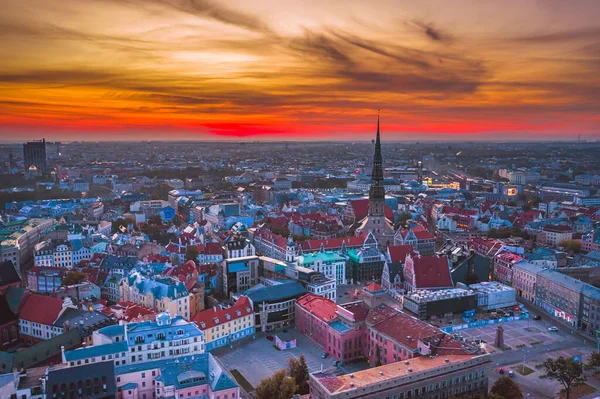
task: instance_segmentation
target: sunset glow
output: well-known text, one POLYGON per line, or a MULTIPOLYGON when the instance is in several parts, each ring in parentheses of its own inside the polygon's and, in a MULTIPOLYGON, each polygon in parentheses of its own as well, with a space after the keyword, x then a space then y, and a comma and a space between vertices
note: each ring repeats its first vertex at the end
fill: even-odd
POLYGON ((600 1, 491 1, 299 1, 117 0, 95 1, 39 0, 5 1, 0 16, 0 89, 0 141, 22 141, 43 136, 49 140, 148 140, 193 139, 360 140, 372 138, 377 108, 381 110, 385 140, 531 140, 583 138, 596 139, 600 133, 600 1))

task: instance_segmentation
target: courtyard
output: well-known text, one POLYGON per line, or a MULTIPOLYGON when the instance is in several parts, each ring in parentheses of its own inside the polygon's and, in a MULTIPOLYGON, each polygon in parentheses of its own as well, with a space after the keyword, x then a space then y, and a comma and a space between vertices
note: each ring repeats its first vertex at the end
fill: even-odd
MULTIPOLYGON (((255 340, 246 340, 234 343, 233 348, 226 347, 217 349, 212 352, 229 370, 236 370, 255 388, 262 380, 271 376, 278 370, 287 368, 289 358, 304 355, 310 372, 315 372, 321 370, 321 366, 325 369, 331 367, 335 359, 329 357, 325 359, 320 358, 323 350, 312 341, 291 327, 286 334, 296 338, 297 347, 285 350, 279 350, 274 347, 274 342, 267 339, 267 334, 257 332, 255 340)), ((274 337, 278 333, 272 333, 274 337)))

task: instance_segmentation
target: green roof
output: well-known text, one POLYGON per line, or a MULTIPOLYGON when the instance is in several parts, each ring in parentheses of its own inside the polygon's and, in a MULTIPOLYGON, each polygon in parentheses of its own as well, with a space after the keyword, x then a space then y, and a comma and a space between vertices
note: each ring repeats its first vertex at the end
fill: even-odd
POLYGON ((345 259, 337 253, 332 251, 325 251, 323 252, 319 252, 307 254, 298 257, 297 260, 298 264, 303 265, 310 265, 316 262, 316 261, 320 261, 327 264, 332 263, 339 262, 345 259))
POLYGON ((357 250, 353 249, 347 252, 347 255, 350 259, 351 260, 356 263, 360 263, 360 258, 358 254, 357 255, 357 250))
POLYGON ((81 345, 83 339, 79 329, 72 329, 64 333, 48 340, 43 341, 33 346, 12 353, 4 352, 0 352, 0 358, 2 361, 0 364, 0 372, 5 373, 12 372, 13 367, 20 369, 24 369, 29 368, 46 361, 51 358, 61 354, 61 346, 65 346, 65 350, 69 350, 81 345))
POLYGON ((19 311, 19 306, 24 295, 26 291, 26 289, 18 287, 9 287, 6 293, 6 297, 11 310, 17 315, 19 311))

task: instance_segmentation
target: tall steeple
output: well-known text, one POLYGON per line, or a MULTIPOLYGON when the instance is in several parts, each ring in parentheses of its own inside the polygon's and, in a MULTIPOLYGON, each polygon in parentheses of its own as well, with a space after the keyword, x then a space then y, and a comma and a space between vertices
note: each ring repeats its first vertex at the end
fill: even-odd
POLYGON ((379 113, 378 113, 376 138, 375 143, 375 151, 373 161, 371 184, 369 192, 369 216, 383 216, 384 214, 385 195, 383 171, 382 164, 382 158, 380 134, 380 124, 379 113))

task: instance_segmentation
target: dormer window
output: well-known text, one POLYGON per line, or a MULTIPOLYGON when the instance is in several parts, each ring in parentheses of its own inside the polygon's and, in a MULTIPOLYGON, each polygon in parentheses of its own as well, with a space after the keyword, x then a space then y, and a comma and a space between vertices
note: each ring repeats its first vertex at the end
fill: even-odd
POLYGON ((144 337, 140 335, 141 336, 136 336, 135 341, 136 344, 143 343, 144 343, 144 337))
POLYGON ((236 313, 238 317, 241 316, 241 312, 238 310, 236 310, 236 313))
POLYGON ((219 319, 218 318, 214 318, 215 323, 218 324, 219 324, 219 319))
POLYGON ((199 323, 201 324, 201 326, 203 329, 206 328, 206 324, 203 322, 199 323))
POLYGON ((231 318, 229 314, 226 314, 226 319, 228 320, 232 319, 231 318))
POLYGON ((180 329, 176 331, 177 336, 178 335, 182 335, 184 334, 184 330, 180 329))
POLYGON ((161 332, 162 333, 158 333, 156 336, 157 339, 160 340, 165 340, 166 338, 165 334, 161 332))

